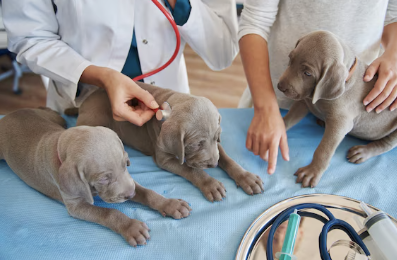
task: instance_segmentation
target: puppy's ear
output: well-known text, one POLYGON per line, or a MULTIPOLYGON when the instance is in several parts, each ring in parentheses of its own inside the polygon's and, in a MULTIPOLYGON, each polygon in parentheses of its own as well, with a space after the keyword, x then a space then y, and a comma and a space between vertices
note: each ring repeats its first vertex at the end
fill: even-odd
POLYGON ((91 204, 94 202, 89 184, 85 177, 83 170, 78 168, 78 164, 72 156, 68 156, 68 153, 74 154, 74 150, 70 148, 70 145, 76 137, 72 134, 73 132, 64 131, 59 137, 57 145, 57 149, 58 157, 61 163, 58 174, 58 182, 62 197, 65 203, 67 202, 64 200, 74 200, 81 197, 85 201, 91 204))
POLYGON ((158 144, 161 149, 178 157, 181 166, 184 162, 185 152, 185 148, 184 139, 185 135, 184 128, 180 124, 170 121, 166 121, 162 124, 160 133, 158 139, 158 144))
POLYGON ((321 99, 330 100, 335 99, 339 97, 344 93, 345 89, 345 80, 348 74, 346 67, 340 62, 333 62, 333 63, 324 67, 321 75, 315 87, 312 102, 314 104, 321 99))
POLYGON ((295 49, 297 47, 300 42, 302 38, 298 39, 298 41, 296 42, 295 49))
POLYGON ((59 170, 58 178, 60 191, 65 204, 68 202, 66 201, 75 200, 80 198, 87 202, 93 204, 94 202, 91 191, 90 187, 82 172, 78 170, 77 166, 69 160, 63 162, 59 170))
POLYGON ((131 163, 129 159, 128 153, 125 151, 124 152, 124 158, 127 164, 127 166, 130 166, 131 163))

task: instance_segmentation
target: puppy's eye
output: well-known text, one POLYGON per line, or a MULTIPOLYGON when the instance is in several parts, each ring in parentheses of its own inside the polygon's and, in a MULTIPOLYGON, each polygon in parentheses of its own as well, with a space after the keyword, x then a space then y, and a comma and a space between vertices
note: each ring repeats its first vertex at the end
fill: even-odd
POLYGON ((312 77, 311 73, 307 72, 309 71, 304 71, 304 73, 305 75, 310 77, 311 75, 312 77))

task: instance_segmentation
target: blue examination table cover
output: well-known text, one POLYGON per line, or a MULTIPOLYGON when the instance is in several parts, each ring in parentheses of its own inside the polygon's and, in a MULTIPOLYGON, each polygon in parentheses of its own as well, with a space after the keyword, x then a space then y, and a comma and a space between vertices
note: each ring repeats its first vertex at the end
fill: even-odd
MULTIPOLYGON (((329 167, 316 188, 301 188, 301 184, 296 184, 294 174, 297 169, 310 163, 315 149, 323 136, 324 129, 316 124, 315 118, 310 115, 289 131, 288 136, 291 161, 285 163, 279 154, 276 173, 270 176, 266 173, 267 163, 251 153, 245 147, 246 133, 253 115, 253 109, 219 109, 222 116, 222 131, 221 142, 227 153, 247 170, 260 176, 264 182, 265 193, 259 195, 249 196, 236 186, 233 180, 220 168, 206 170, 207 173, 223 183, 227 190, 227 198, 220 202, 211 203, 204 198, 198 189, 181 177, 158 168, 151 158, 126 146, 132 163, 128 169, 132 177, 142 185, 159 193, 168 198, 181 198, 189 202, 193 210, 188 218, 180 220, 164 218, 157 212, 139 204, 131 202, 119 204, 106 204, 99 197, 95 197, 95 206, 116 208, 130 217, 145 222, 149 226, 151 238, 147 245, 133 248, 118 234, 100 225, 72 218, 62 204, 51 199, 29 187, 13 173, 4 160, 0 161, 0 260, 25 259, 36 260, 73 259, 116 259, 120 260, 143 259, 168 259, 172 260, 185 259, 204 259, 229 260, 234 258, 241 239, 252 221, 261 213, 273 204, 290 197, 304 194, 321 193, 341 195, 364 201, 387 212, 397 218, 396 196, 397 170, 397 149, 358 165, 350 164, 346 159, 346 153, 351 146, 366 142, 347 136, 338 148, 329 167)), ((75 124, 76 118, 67 118, 69 127, 75 124)))

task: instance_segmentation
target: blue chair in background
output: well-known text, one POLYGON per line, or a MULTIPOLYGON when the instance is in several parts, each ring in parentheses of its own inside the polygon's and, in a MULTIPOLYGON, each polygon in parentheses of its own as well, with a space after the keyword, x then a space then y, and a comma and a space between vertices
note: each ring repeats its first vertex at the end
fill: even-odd
POLYGON ((4 25, 2 21, 1 4, 1 0, 0 3, 0 56, 8 56, 11 61, 12 67, 11 69, 7 71, 0 74, 0 81, 1 81, 8 78, 12 76, 14 76, 13 85, 13 92, 17 94, 18 94, 22 93, 19 87, 19 81, 22 76, 23 72, 30 72, 30 70, 26 67, 28 66, 20 65, 16 60, 16 56, 15 54, 10 52, 7 48, 7 36, 4 25))

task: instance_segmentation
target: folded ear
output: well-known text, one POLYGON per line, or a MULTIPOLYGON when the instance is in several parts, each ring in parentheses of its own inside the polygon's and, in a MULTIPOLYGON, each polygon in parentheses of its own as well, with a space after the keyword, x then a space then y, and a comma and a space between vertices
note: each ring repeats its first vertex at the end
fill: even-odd
POLYGON ((173 122, 169 121, 165 121, 161 127, 160 133, 158 137, 158 146, 166 152, 177 156, 181 165, 184 163, 185 151, 185 146, 184 141, 185 133, 183 129, 180 124, 173 122))
POLYGON ((78 169, 76 165, 69 160, 65 160, 62 164, 59 170, 58 179, 60 191, 65 204, 70 200, 75 200, 80 198, 89 203, 93 204, 94 202, 89 184, 85 178, 83 172, 78 169))
POLYGON ((124 152, 124 158, 127 164, 127 166, 130 166, 131 163, 129 159, 128 153, 125 151, 124 152))
POLYGON ((78 198, 81 198, 92 205, 94 201, 92 196, 91 189, 88 182, 85 178, 83 170, 78 168, 77 162, 75 161, 73 149, 70 149, 70 145, 75 138, 72 131, 64 131, 58 139, 57 148, 58 157, 61 163, 58 174, 58 182, 62 197, 64 199, 64 203, 66 203, 65 199, 66 200, 74 200, 78 198), (68 152, 71 154, 68 157, 68 152))
POLYGON ((346 68, 343 63, 337 62, 333 62, 332 64, 326 65, 323 69, 322 73, 315 87, 312 102, 314 105, 319 99, 330 100, 335 99, 339 97, 344 93, 345 89, 345 79, 347 78, 348 72, 346 68))

